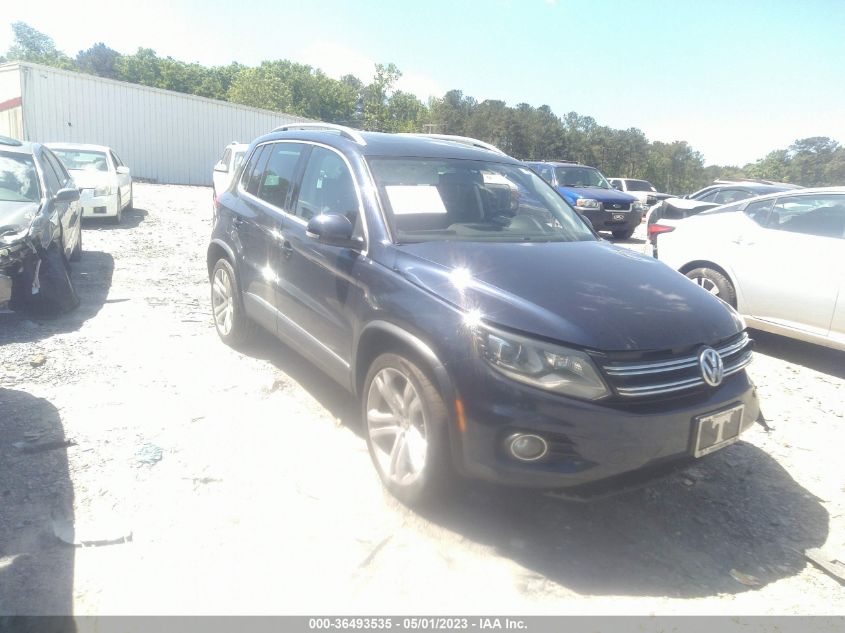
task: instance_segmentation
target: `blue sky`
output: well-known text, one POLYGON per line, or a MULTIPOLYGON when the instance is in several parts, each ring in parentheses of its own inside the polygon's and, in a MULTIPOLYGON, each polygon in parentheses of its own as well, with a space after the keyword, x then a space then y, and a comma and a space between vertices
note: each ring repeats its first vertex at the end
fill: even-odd
POLYGON ((405 73, 400 86, 424 98, 456 87, 479 100, 491 98, 549 106, 559 115, 574 110, 613 127, 642 129, 651 140, 687 140, 712 164, 744 164, 806 136, 830 136, 845 144, 845 2, 841 0, 740 1, 492 0, 359 1, 323 0, 146 0, 137 3, 43 0, 3 7, 6 25, 0 24, 0 50, 7 49, 13 36, 8 24, 20 19, 51 35, 60 49, 73 54, 99 40, 124 53, 145 45, 164 55, 205 64, 256 63, 264 59, 286 58, 318 66, 335 77, 350 71, 366 81, 375 62, 393 62, 405 73))

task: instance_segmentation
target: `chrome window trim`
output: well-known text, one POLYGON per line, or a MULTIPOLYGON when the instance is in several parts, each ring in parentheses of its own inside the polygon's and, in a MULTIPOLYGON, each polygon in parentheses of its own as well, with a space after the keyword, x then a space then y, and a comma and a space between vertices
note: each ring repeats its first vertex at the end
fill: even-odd
MULTIPOLYGON (((248 159, 243 162, 244 168, 236 188, 238 193, 257 203, 261 204, 280 214, 284 218, 293 220, 303 227, 307 227, 307 222, 294 213, 281 208, 246 191, 243 187, 243 174, 255 154, 260 148, 270 144, 282 143, 307 145, 324 148, 337 154, 344 162, 347 168, 354 187, 358 204, 358 213, 362 223, 365 241, 364 248, 360 251, 361 255, 366 256, 369 250, 370 238, 369 229, 360 188, 350 162, 344 154, 335 148, 315 141, 291 139, 277 139, 265 141, 255 146, 248 159)), ((302 185, 300 181, 292 184, 302 185)))

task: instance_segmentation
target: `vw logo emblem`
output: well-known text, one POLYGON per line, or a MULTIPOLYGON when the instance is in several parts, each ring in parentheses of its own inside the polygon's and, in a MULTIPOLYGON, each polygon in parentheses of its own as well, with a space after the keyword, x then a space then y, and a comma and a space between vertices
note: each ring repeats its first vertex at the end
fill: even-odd
POLYGON ((720 385, 723 379, 724 368, 721 356, 713 348, 705 347, 700 352, 698 356, 698 361, 701 374, 704 381, 708 386, 715 387, 720 385))

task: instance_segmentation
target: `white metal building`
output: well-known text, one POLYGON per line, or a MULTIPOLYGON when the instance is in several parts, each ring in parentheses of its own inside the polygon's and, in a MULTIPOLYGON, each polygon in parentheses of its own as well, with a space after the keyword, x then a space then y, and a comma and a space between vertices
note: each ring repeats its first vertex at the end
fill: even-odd
POLYGON ((0 134, 27 141, 88 143, 111 146, 130 168, 134 177, 148 179, 159 183, 205 185, 211 184, 212 167, 222 154, 225 145, 233 141, 248 142, 282 124, 309 121, 303 118, 216 100, 22 62, 0 64, 0 134))

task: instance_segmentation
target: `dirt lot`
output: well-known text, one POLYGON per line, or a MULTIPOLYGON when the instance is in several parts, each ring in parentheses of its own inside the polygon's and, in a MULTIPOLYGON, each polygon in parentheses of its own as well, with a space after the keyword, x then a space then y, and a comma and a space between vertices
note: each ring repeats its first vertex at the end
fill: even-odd
MULTIPOLYGON (((0 614, 29 613, 275 613, 836 614, 845 612, 843 585, 806 560, 805 551, 821 547, 830 558, 845 560, 845 490, 841 455, 845 440, 845 355, 771 336, 757 334, 759 352, 749 371, 759 387, 770 431, 756 425, 739 443, 650 488, 585 505, 533 494, 471 485, 442 505, 417 515, 383 494, 360 437, 355 402, 301 358, 264 335, 247 353, 237 353, 218 341, 210 316, 204 254, 210 229, 211 193, 207 188, 135 185, 135 207, 120 227, 92 224, 84 232, 85 257, 72 271, 83 304, 77 312, 53 321, 33 321, 11 314, 0 315, 0 614), (67 540, 101 544, 75 548, 59 540, 57 533, 67 540)), ((643 240, 632 239, 628 246, 644 250, 643 240)))

